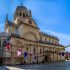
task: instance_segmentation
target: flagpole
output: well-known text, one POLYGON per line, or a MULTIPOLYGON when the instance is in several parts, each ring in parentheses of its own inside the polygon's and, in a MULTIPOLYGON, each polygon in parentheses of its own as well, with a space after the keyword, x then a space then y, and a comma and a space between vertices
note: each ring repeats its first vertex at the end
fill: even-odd
POLYGON ((3 63, 3 36, 1 39, 1 43, 2 51, 2 65, 3 63))
POLYGON ((30 58, 29 57, 30 60, 29 60, 31 64, 31 46, 29 43, 30 48, 29 52, 29 56, 30 58))
MULTIPOLYGON (((12 46, 11 49, 11 59, 10 60, 12 61, 12 46)), ((12 62, 11 63, 12 66, 12 62)))

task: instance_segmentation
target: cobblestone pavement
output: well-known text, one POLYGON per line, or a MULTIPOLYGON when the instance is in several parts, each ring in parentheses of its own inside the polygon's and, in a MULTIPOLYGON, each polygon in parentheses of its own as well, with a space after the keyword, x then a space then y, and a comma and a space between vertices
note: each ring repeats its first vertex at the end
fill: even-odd
POLYGON ((70 70, 70 62, 53 62, 51 63, 38 64, 34 64, 22 65, 9 66, 0 66, 0 70, 70 70))

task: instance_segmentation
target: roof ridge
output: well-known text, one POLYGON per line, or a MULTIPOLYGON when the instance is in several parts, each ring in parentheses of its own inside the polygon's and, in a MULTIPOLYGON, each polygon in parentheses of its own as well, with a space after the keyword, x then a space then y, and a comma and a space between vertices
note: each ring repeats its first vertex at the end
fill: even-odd
POLYGON ((41 31, 39 32, 43 34, 43 35, 55 38, 59 40, 58 38, 54 36, 47 33, 41 32, 41 31))

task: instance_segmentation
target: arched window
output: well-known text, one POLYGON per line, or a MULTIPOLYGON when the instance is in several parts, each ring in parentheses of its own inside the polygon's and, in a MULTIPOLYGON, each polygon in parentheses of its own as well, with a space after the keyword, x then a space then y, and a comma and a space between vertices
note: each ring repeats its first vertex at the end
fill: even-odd
POLYGON ((25 14, 23 12, 23 17, 25 17, 25 14))
POLYGON ((34 55, 36 53, 36 49, 34 47, 34 55))
POLYGON ((36 56, 33 58, 36 59, 36 56))
POLYGON ((0 48, 1 46, 1 38, 0 40, 0 48))
POLYGON ((26 49, 27 53, 28 51, 28 46, 26 49))
POLYGON ((40 36, 40 41, 42 41, 42 36, 40 36))
POLYGON ((56 46, 58 44, 56 39, 55 42, 56 46))
POLYGON ((49 44, 50 42, 50 37, 49 39, 49 44))
POLYGON ((50 39, 50 43, 52 43, 52 39, 50 39))
POLYGON ((20 13, 20 16, 22 16, 22 13, 20 13))
POLYGON ((23 24, 23 22, 19 22, 22 24, 23 24))
POLYGON ((53 43, 53 38, 52 40, 52 45, 53 43))
POLYGON ((18 16, 18 13, 17 14, 18 16))
POLYGON ((47 39, 45 37, 45 42, 47 42, 47 39))
POLYGON ((32 24, 32 22, 33 21, 29 20, 29 23, 32 24))
POLYGON ((47 42, 49 43, 49 38, 47 38, 47 42))
POLYGON ((42 49, 40 49, 40 53, 42 53, 42 49))
POLYGON ((28 17, 27 13, 26 16, 27 17, 28 17))

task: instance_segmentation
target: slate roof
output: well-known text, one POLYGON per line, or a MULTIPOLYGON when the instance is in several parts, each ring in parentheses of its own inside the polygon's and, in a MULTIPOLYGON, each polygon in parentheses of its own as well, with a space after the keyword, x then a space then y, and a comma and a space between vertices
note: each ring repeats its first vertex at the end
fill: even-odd
POLYGON ((23 9, 27 10, 27 8, 26 7, 22 5, 23 6, 17 6, 16 10, 17 9, 23 9))
POLYGON ((20 11, 18 10, 23 11, 26 13, 26 14, 30 16, 29 10, 24 6, 17 6, 16 11, 20 11))
POLYGON ((50 35, 46 33, 40 32, 40 35, 46 36, 52 38, 59 40, 57 37, 50 35))
POLYGON ((0 37, 4 36, 5 37, 10 36, 10 33, 5 32, 1 32, 0 35, 0 37))

